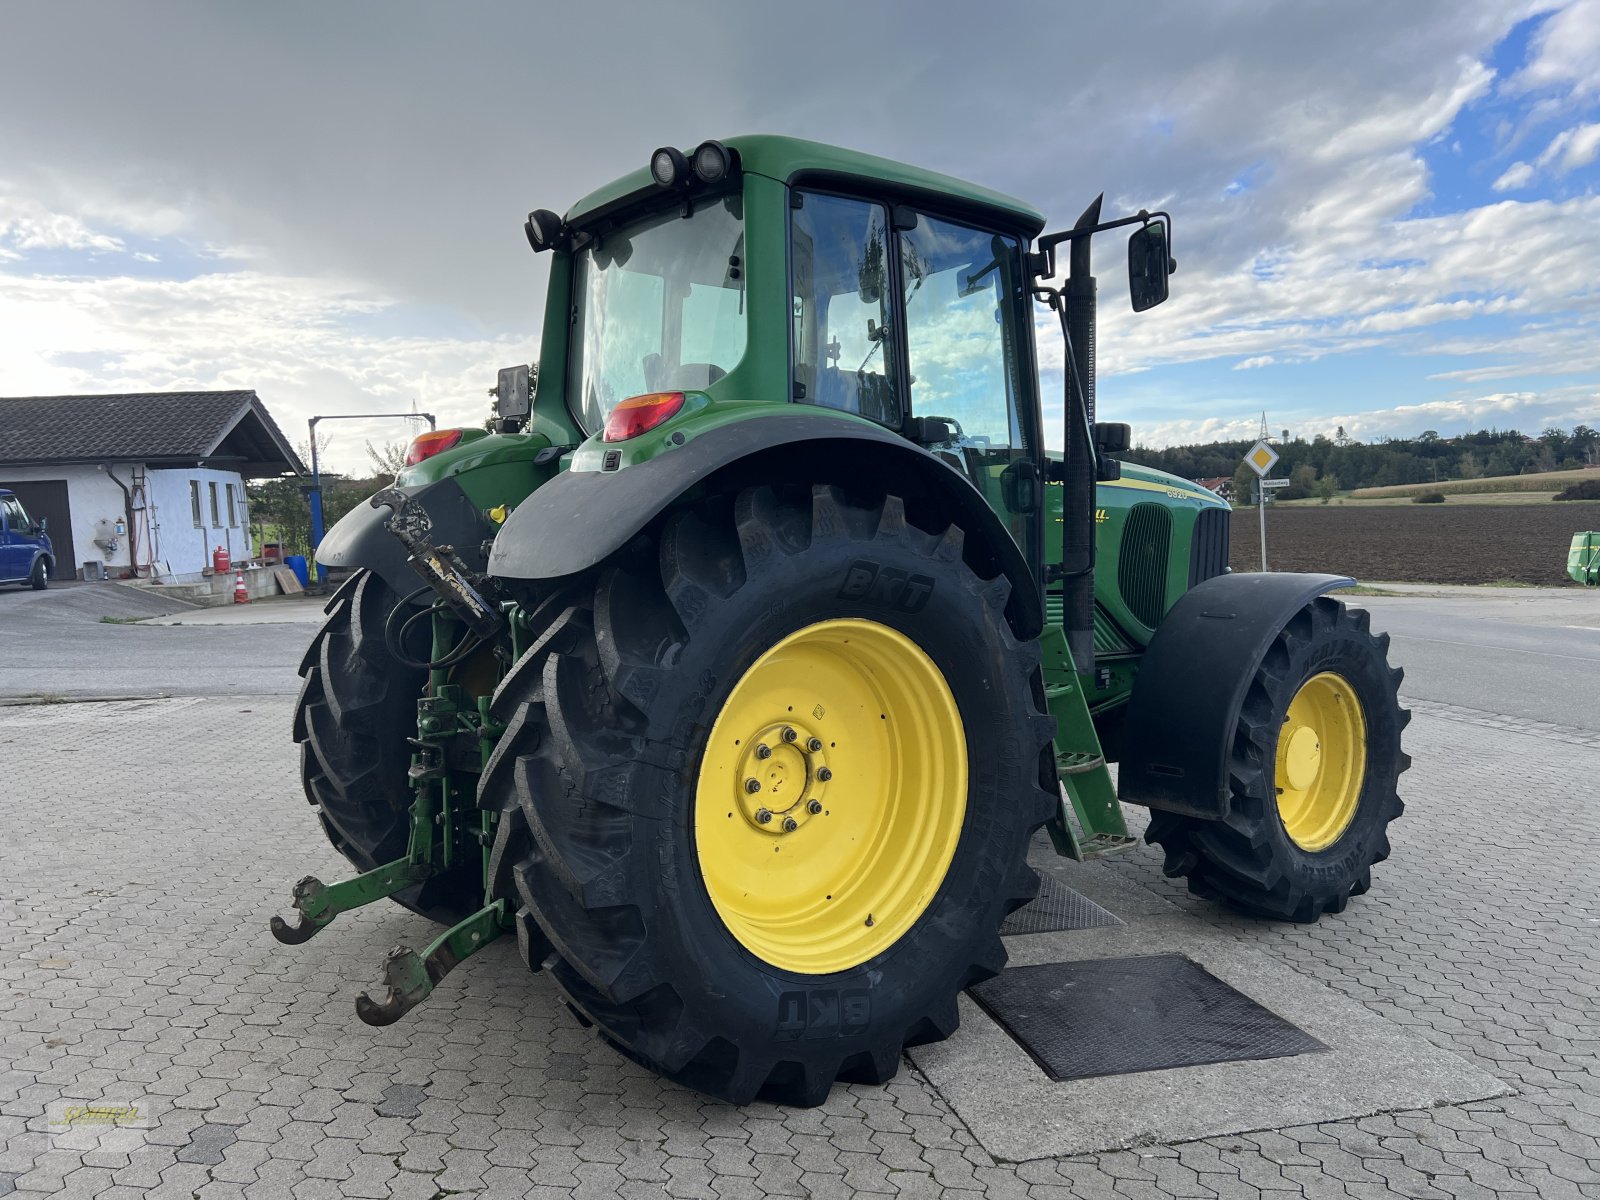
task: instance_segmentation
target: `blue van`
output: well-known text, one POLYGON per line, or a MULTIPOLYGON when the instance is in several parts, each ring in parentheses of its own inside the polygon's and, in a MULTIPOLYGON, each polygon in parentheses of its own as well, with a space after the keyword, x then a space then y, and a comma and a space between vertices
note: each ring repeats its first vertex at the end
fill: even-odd
POLYGON ((0 584, 26 583, 36 590, 45 589, 55 570, 54 552, 43 521, 36 523, 31 520, 19 498, 10 490, 0 489, 0 584))

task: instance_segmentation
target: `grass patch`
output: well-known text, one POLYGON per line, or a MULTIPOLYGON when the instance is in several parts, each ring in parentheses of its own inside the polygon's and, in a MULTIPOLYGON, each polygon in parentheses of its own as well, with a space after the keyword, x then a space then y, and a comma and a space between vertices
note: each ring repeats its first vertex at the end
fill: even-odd
POLYGON ((1352 586, 1333 589, 1333 591, 1344 595, 1382 597, 1401 597, 1415 595, 1415 593, 1403 592, 1357 584, 1352 586))
POLYGON ((1426 492, 1437 492, 1447 495, 1471 493, 1538 492, 1554 493, 1567 485, 1597 478, 1594 469, 1576 468, 1561 471, 1528 473, 1518 475, 1455 480, 1433 483, 1360 488, 1348 493, 1354 499, 1408 498, 1426 492))

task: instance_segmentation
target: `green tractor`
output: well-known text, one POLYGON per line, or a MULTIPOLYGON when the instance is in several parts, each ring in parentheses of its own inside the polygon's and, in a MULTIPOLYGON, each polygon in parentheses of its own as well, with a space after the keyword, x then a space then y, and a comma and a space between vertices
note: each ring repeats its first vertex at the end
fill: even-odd
POLYGON ((318 548, 321 564, 351 570, 304 660, 295 724, 307 797, 357 877, 295 886, 296 922, 272 921, 280 941, 305 942, 342 911, 387 896, 447 927, 425 951, 392 950, 381 995, 356 1001, 364 1021, 393 1022, 466 956, 506 932, 614 1048, 673 1080, 725 1100, 820 1104, 836 1080, 885 1082, 905 1048, 955 1031, 958 993, 1003 969, 1002 920, 1038 893, 1028 846, 1043 826, 1061 854, 1083 860, 1132 847, 1119 800, 1153 810, 1146 836, 1193 891, 1274 920, 1313 921, 1366 891, 1400 809, 1402 711, 1385 639, 1327 593, 1353 581, 1330 575, 1228 573, 1228 505, 1191 483, 1116 461, 1129 427, 1096 421, 1094 234, 1125 226, 1134 310, 1167 298, 1172 222, 1163 212, 1101 221, 1099 200, 1068 230, 1046 234, 1040 213, 999 193, 895 162, 790 138, 755 136, 656 151, 647 166, 557 213, 534 211, 525 233, 551 264, 538 368, 501 371, 495 430, 447 430, 418 437, 398 482, 337 524, 318 548), (1065 436, 1059 455, 1046 449, 1035 345, 1035 304, 1057 312, 1066 344, 1065 436))

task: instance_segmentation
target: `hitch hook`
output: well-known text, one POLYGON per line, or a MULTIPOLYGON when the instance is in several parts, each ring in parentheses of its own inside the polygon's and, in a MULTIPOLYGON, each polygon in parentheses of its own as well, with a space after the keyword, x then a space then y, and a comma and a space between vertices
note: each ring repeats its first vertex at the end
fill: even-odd
POLYGON ((366 1024, 380 1027, 392 1024, 426 998, 445 975, 504 931, 505 900, 496 900, 451 928, 434 940, 420 956, 408 947, 396 946, 389 952, 384 965, 384 995, 376 1001, 368 992, 362 992, 355 1001, 357 1015, 366 1024))
POLYGON ((284 945, 304 944, 329 924, 340 913, 388 896, 424 880, 432 873, 432 866, 425 862, 414 862, 407 858, 389 863, 354 878, 328 885, 313 876, 305 876, 295 884, 292 893, 297 920, 293 926, 275 914, 269 923, 272 936, 284 945))

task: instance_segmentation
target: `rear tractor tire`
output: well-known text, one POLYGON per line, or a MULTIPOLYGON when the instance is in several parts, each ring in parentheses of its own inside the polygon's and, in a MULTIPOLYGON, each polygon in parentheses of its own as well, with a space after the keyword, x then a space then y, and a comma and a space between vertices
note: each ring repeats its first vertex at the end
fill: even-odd
POLYGON ((1187 877, 1190 892, 1268 918, 1310 923, 1326 912, 1337 913, 1371 886, 1371 867, 1389 857, 1388 825, 1404 811, 1396 782, 1411 760, 1401 749, 1401 733, 1411 717, 1397 702, 1403 670, 1387 665, 1388 636, 1370 634, 1367 614, 1324 596, 1308 604, 1282 628, 1257 668, 1236 722, 1230 764, 1231 812, 1224 821, 1209 821, 1154 811, 1145 838, 1165 851, 1164 870, 1169 877, 1187 877))
MULTIPOLYGON (((304 680, 294 716, 294 738, 301 746, 302 781, 307 800, 316 808, 327 840, 361 873, 406 855, 414 793, 408 778, 412 750, 407 739, 416 732, 417 704, 427 685, 427 672, 395 660, 385 642, 384 623, 400 599, 378 576, 363 570, 341 586, 327 606, 328 618, 300 662, 299 673, 304 680)), ((442 924, 454 924, 482 905, 482 883, 476 855, 469 855, 454 867, 392 897, 398 903, 442 924)), ((427 641, 421 637, 404 647, 413 658, 426 658, 427 641)))
POLYGON ((822 1103, 836 1080, 883 1083, 896 1073, 903 1046, 947 1037, 958 1026, 957 993, 1004 966, 999 923, 1038 891, 1025 857, 1030 836, 1052 813, 1051 720, 1041 709, 1037 643, 1017 640, 1004 615, 1010 588, 1004 577, 982 580, 963 559, 962 530, 917 528, 896 496, 851 499, 830 486, 787 493, 763 487, 676 512, 654 538, 640 538, 560 603, 545 603, 533 646, 502 683, 494 704, 509 729, 485 775, 479 805, 502 810, 502 827, 524 825, 530 849, 512 865, 523 949, 535 969, 546 964, 571 1005, 619 1051, 683 1085, 731 1102, 822 1103))

